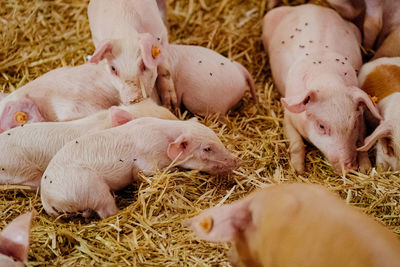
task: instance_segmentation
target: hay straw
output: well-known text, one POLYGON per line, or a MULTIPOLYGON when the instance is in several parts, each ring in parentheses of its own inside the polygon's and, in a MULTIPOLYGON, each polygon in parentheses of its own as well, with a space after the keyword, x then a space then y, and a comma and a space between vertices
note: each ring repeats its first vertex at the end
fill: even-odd
MULTIPOLYGON (((214 177, 195 171, 172 170, 161 171, 152 177, 143 177, 143 181, 114 194, 120 211, 116 216, 100 221, 95 219, 87 220, 76 218, 65 220, 61 218, 54 220, 43 211, 39 195, 22 187, 1 188, 0 204, 1 216, 1 229, 19 214, 35 208, 40 213, 33 222, 29 255, 30 266, 94 266, 102 265, 117 266, 228 266, 227 258, 228 244, 212 244, 196 240, 195 236, 181 226, 182 220, 218 203, 229 203, 246 195, 263 184, 296 182, 320 184, 339 194, 349 204, 374 217, 395 233, 400 234, 400 210, 399 206, 400 186, 399 172, 373 170, 369 176, 355 173, 342 177, 336 175, 317 149, 309 147, 306 156, 306 174, 297 176, 288 162, 288 143, 283 134, 282 127, 283 114, 278 95, 272 84, 267 58, 260 39, 262 18, 268 0, 225 0, 221 1, 203 0, 173 0, 168 3, 168 17, 171 42, 179 44, 192 44, 208 47, 244 64, 254 76, 258 88, 259 106, 252 105, 248 93, 238 109, 231 113, 226 123, 217 122, 216 118, 208 117, 200 121, 215 131, 227 147, 242 159, 244 165, 231 175, 214 177)), ((61 66, 82 64, 94 50, 91 40, 86 13, 87 1, 73 0, 38 1, 2 0, 0 12, 0 34, 2 42, 0 48, 0 84, 3 91, 12 91, 48 71, 61 66)), ((180 118, 188 118, 188 113, 184 112, 180 118)))

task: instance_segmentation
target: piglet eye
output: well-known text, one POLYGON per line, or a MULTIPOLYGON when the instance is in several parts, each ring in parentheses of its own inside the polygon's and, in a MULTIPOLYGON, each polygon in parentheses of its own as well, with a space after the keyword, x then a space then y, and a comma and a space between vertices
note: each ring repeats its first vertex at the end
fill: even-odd
POLYGON ((115 67, 113 66, 111 66, 111 70, 114 75, 118 75, 118 73, 115 67))
POLYGON ((323 135, 326 135, 328 131, 327 126, 321 123, 318 123, 317 121, 317 126, 316 124, 319 133, 323 135))
POLYGON ((212 150, 211 147, 208 147, 203 149, 205 152, 210 152, 212 150))

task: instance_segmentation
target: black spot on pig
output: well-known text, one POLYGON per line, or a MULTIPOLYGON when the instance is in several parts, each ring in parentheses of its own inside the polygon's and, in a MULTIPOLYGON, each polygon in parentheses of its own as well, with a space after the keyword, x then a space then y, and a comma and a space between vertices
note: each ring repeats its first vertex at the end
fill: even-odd
POLYGON ((299 45, 300 48, 305 48, 305 46, 303 45, 299 45))
POLYGON ((44 176, 44 179, 47 179, 47 176, 44 176))
POLYGON ((297 31, 301 32, 302 30, 298 28, 296 28, 295 31, 297 31))
POLYGON ((219 64, 224 65, 224 63, 222 62, 219 64))
POLYGON ((76 144, 78 144, 78 141, 76 141, 76 144))
POLYGON ((335 60, 338 62, 341 60, 337 58, 335 60))
POLYGON ((157 40, 160 41, 161 39, 162 38, 158 37, 157 40))
POLYGON ((326 45, 325 48, 328 48, 328 45, 326 45))
POLYGON ((345 60, 348 60, 347 56, 346 58, 345 56, 345 60))
POLYGON ((344 62, 340 62, 344 65, 346 63, 344 62))
POLYGON ((347 73, 347 72, 345 72, 344 74, 346 77, 347 73))
POLYGON ((51 179, 50 182, 51 183, 52 183, 51 179))
POLYGON ((313 43, 313 41, 311 40, 309 40, 309 43, 313 43))
POLYGON ((212 76, 213 75, 210 71, 210 76, 212 76))
POLYGON ((125 162, 121 159, 118 161, 123 162, 125 162))
POLYGON ((6 134, 9 136, 12 134, 10 133, 6 134))
POLYGON ((199 63, 202 63, 201 59, 200 61, 199 59, 199 63))
POLYGON ((138 159, 133 159, 133 161, 136 161, 138 159))
POLYGON ((282 44, 285 44, 285 41, 281 41, 282 44))
POLYGON ((322 61, 318 61, 319 64, 322 64, 322 61))
POLYGON ((294 35, 291 35, 290 38, 293 39, 294 37, 294 35))
POLYGON ((305 26, 308 26, 308 23, 306 21, 305 26))
POLYGON ((5 169, 3 168, 0 169, 3 171, 5 171, 5 169))
POLYGON ((310 55, 308 54, 310 53, 305 53, 306 56, 310 55))

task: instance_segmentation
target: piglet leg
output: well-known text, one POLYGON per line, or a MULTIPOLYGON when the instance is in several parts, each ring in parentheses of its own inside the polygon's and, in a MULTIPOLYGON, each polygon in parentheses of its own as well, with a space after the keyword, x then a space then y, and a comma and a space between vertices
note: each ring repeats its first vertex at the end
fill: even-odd
POLYGON ((115 200, 110 192, 108 187, 104 183, 104 188, 101 189, 101 192, 95 191, 93 192, 96 192, 96 195, 101 196, 102 200, 101 203, 95 210, 101 219, 107 218, 114 215, 118 213, 118 209, 115 203, 115 200))
POLYGON ((400 25, 398 28, 389 35, 387 37, 384 41, 380 46, 375 55, 373 59, 379 58, 382 57, 400 57, 400 25))
POLYGON ((158 67, 157 72, 158 70, 158 75, 156 83, 157 91, 161 101, 162 105, 166 107, 171 110, 173 109, 177 109, 178 108, 178 104, 176 92, 174 83, 170 72, 166 66, 162 64, 161 63, 158 67))
POLYGON ((291 159, 291 162, 295 170, 298 174, 300 174, 304 173, 305 167, 304 159, 305 155, 305 146, 303 140, 301 136, 292 124, 290 120, 289 116, 285 111, 284 122, 284 128, 285 134, 289 141, 289 151, 291 159))
MULTIPOLYGON (((369 161, 368 151, 362 151, 358 152, 358 158, 359 172, 363 173, 367 173, 371 168, 372 167, 371 164, 370 159, 369 161)), ((357 147, 362 146, 362 143, 363 145, 366 134, 366 129, 365 120, 363 119, 362 118, 360 122, 359 133, 359 138, 357 142, 357 147)))
POLYGON ((367 48, 372 48, 382 28, 383 12, 383 0, 366 0, 366 11, 364 23, 363 25, 364 41, 363 45, 367 48))

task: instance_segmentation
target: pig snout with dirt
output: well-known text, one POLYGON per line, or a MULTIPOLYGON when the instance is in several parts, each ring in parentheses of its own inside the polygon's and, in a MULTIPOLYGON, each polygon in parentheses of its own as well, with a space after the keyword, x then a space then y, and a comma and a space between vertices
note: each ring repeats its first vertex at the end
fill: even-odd
POLYGON ((155 0, 116 0, 112 1, 106 0, 91 0, 88 7, 88 13, 91 32, 96 50, 90 60, 93 63, 97 63, 103 59, 107 60, 109 67, 113 74, 123 80, 125 85, 124 90, 126 98, 125 104, 136 99, 139 93, 145 98, 150 96, 154 101, 159 102, 159 98, 155 90, 155 83, 157 76, 157 66, 161 63, 164 56, 163 46, 168 43, 168 35, 167 30, 161 18, 160 13, 155 0))
POLYGON ((378 107, 384 119, 369 137, 365 139, 364 146, 359 148, 360 151, 366 151, 370 148, 377 142, 376 149, 376 163, 381 164, 386 168, 390 168, 393 170, 400 170, 400 109, 399 105, 400 101, 400 57, 392 58, 380 58, 364 65, 361 69, 359 79, 362 89, 366 91, 370 96, 377 98, 378 103, 378 107))
POLYGON ((233 242, 233 247, 230 254, 230 260, 234 266, 280 266, 340 266, 344 267, 389 266, 396 266, 400 261, 400 244, 395 235, 367 216, 346 205, 343 201, 321 186, 301 184, 282 184, 268 186, 234 203, 208 209, 196 217, 184 220, 183 225, 191 228, 201 239, 216 242, 233 242))
POLYGON ((342 19, 334 10, 309 4, 295 7, 279 7, 268 12, 264 19, 263 32, 263 38, 264 46, 268 53, 274 82, 283 97, 281 101, 286 110, 284 119, 285 133, 290 143, 289 149, 293 166, 298 173, 304 173, 305 148, 302 137, 321 150, 338 173, 359 167, 361 171, 365 171, 371 167, 367 152, 357 152, 356 146, 362 144, 365 134, 365 128, 363 110, 366 106, 376 118, 382 119, 380 114, 365 92, 358 88, 358 82, 356 72, 360 67, 362 62, 359 46, 360 36, 358 29, 350 23, 342 19))
POLYGON ((200 46, 180 45, 169 45, 165 61, 169 68, 170 73, 165 77, 160 72, 157 82, 157 89, 165 92, 172 91, 176 93, 177 102, 177 106, 183 105, 192 113, 201 115, 218 114, 222 117, 241 100, 247 87, 249 86, 254 102, 256 102, 255 86, 252 78, 249 72, 239 63, 231 60, 209 49, 200 46))
POLYGON ((3 98, 0 103, 0 132, 4 131, 17 126, 32 122, 55 121, 67 121, 84 117, 100 110, 108 108, 114 105, 119 105, 123 96, 123 85, 120 79, 114 76, 104 62, 97 64, 93 64, 89 63, 74 67, 65 67, 53 70, 32 81, 3 98))
POLYGON ((33 190, 40 186, 40 180, 52 157, 68 142, 80 136, 124 124, 136 117, 155 117, 172 120, 177 119, 170 111, 156 104, 149 99, 139 103, 127 106, 114 106, 107 110, 98 112, 88 117, 79 120, 67 122, 45 122, 25 125, 6 131, 0 135, 0 184, 17 184, 30 186, 33 190))
POLYGON ((31 224, 32 219, 36 212, 34 211, 20 215, 4 228, 0 234, 0 266, 7 267, 12 267, 23 266, 27 263, 29 246, 29 240, 31 224))
POLYGON ((121 126, 79 138, 65 145, 52 159, 41 180, 41 197, 43 206, 47 213, 58 217, 61 213, 82 212, 86 217, 93 209, 102 219, 116 214, 118 210, 113 197, 110 191, 116 191, 126 186, 139 178, 139 170, 146 175, 151 175, 159 168, 168 167, 175 159, 180 167, 200 170, 214 174, 230 172, 238 166, 238 159, 227 150, 212 130, 196 121, 171 121, 152 118, 139 118, 121 126))

